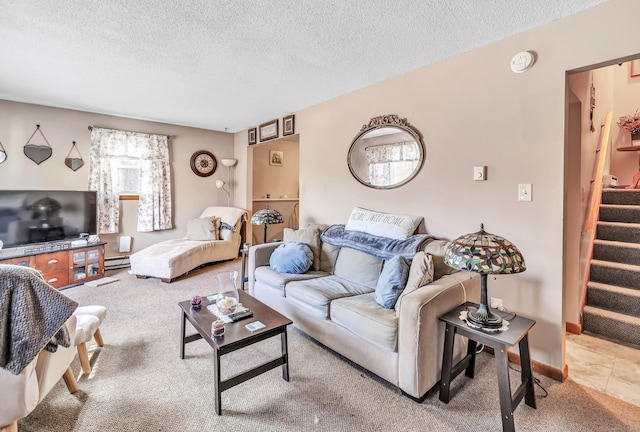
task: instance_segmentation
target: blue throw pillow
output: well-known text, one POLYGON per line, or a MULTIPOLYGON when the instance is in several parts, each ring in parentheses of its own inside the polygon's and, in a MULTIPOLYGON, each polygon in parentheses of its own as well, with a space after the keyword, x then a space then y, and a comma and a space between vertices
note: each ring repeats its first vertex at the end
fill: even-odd
POLYGON ((307 272, 313 263, 313 254, 309 246, 303 243, 295 242, 288 242, 280 245, 274 250, 270 258, 270 267, 274 270, 280 273, 300 274, 307 272))
POLYGON ((386 261, 378 280, 375 292, 375 298, 376 302, 385 308, 392 309, 395 305, 400 295, 404 289, 408 279, 410 266, 408 261, 403 257, 399 255, 386 261))

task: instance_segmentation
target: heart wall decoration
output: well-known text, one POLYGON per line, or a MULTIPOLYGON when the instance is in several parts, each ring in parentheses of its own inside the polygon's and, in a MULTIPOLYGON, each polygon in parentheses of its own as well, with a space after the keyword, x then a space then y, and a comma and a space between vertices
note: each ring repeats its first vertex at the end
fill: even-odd
POLYGON ((80 153, 74 140, 71 149, 65 159, 65 165, 69 168, 75 172, 85 164, 80 153), (77 155, 77 157, 72 157, 72 152, 73 154, 74 148, 77 155))
POLYGON ((41 130, 38 123, 34 132, 28 140, 26 145, 24 147, 24 154, 38 165, 48 159, 52 156, 52 149, 48 141, 41 130), (40 144, 35 144, 31 143, 32 138, 38 131, 46 143, 46 145, 40 144))
POLYGON ((7 159, 7 155, 5 150, 1 142, 0 143, 0 163, 2 163, 7 159))

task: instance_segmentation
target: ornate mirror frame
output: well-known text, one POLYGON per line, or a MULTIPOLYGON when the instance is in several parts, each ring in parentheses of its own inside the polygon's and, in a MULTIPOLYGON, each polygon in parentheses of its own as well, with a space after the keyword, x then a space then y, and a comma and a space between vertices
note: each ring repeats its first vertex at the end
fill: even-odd
MULTIPOLYGON (((371 118, 368 124, 363 125, 360 131, 355 137, 352 142, 348 152, 347 161, 350 172, 356 180, 365 186, 377 189, 391 189, 399 187, 411 181, 419 172, 424 162, 425 156, 424 146, 420 132, 408 123, 406 119, 400 118, 394 114, 390 114, 371 118), (364 174, 367 158, 366 151, 368 147, 365 140, 374 136, 389 135, 392 134, 400 134, 406 136, 406 144, 412 139, 417 147, 417 163, 410 174, 404 178, 393 183, 385 185, 373 184, 370 180, 368 172, 364 174)), ((391 144, 379 144, 382 146, 391 144)))

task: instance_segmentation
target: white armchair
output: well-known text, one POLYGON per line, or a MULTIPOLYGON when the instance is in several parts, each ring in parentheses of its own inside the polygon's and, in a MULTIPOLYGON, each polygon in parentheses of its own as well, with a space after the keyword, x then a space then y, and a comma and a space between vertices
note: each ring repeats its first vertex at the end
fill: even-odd
POLYGON ((0 265, 0 432, 17 431, 17 421, 30 413, 62 377, 71 393, 77 392, 78 387, 70 366, 75 356, 75 347, 73 342, 75 337, 77 317, 72 314, 77 304, 48 285, 36 271, 16 266, 0 265), (43 348, 53 337, 63 334, 66 326, 67 343, 58 340, 56 349, 52 352, 43 348))

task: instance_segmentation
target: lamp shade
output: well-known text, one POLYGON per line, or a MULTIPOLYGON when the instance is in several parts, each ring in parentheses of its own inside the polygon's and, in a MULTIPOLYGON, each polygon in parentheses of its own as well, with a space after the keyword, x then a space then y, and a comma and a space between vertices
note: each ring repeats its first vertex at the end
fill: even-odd
POLYGON ((450 242, 444 252, 444 263, 455 269, 479 273, 481 278, 481 293, 480 304, 477 309, 468 312, 467 321, 469 325, 489 331, 499 331, 503 325, 503 319, 493 314, 489 309, 487 287, 487 274, 511 274, 523 272, 526 268, 523 256, 514 244, 502 237, 486 232, 482 223, 480 231, 461 236, 450 242))
POLYGON ((237 160, 235 159, 221 159, 221 164, 229 168, 230 167, 234 166, 237 162, 237 160))
POLYGON ((223 180, 216 180, 216 187, 219 189, 224 187, 225 183, 223 180))
POLYGON ((461 236, 450 242, 445 251, 444 263, 453 268, 484 274, 511 274, 523 272, 526 268, 523 256, 514 244, 502 237, 485 231, 482 224, 480 231, 461 236))
POLYGON ((274 224, 284 223, 284 218, 280 212, 271 209, 267 206, 266 208, 255 212, 251 218, 251 224, 256 225, 264 225, 264 238, 263 242, 266 243, 267 237, 267 225, 274 224))

